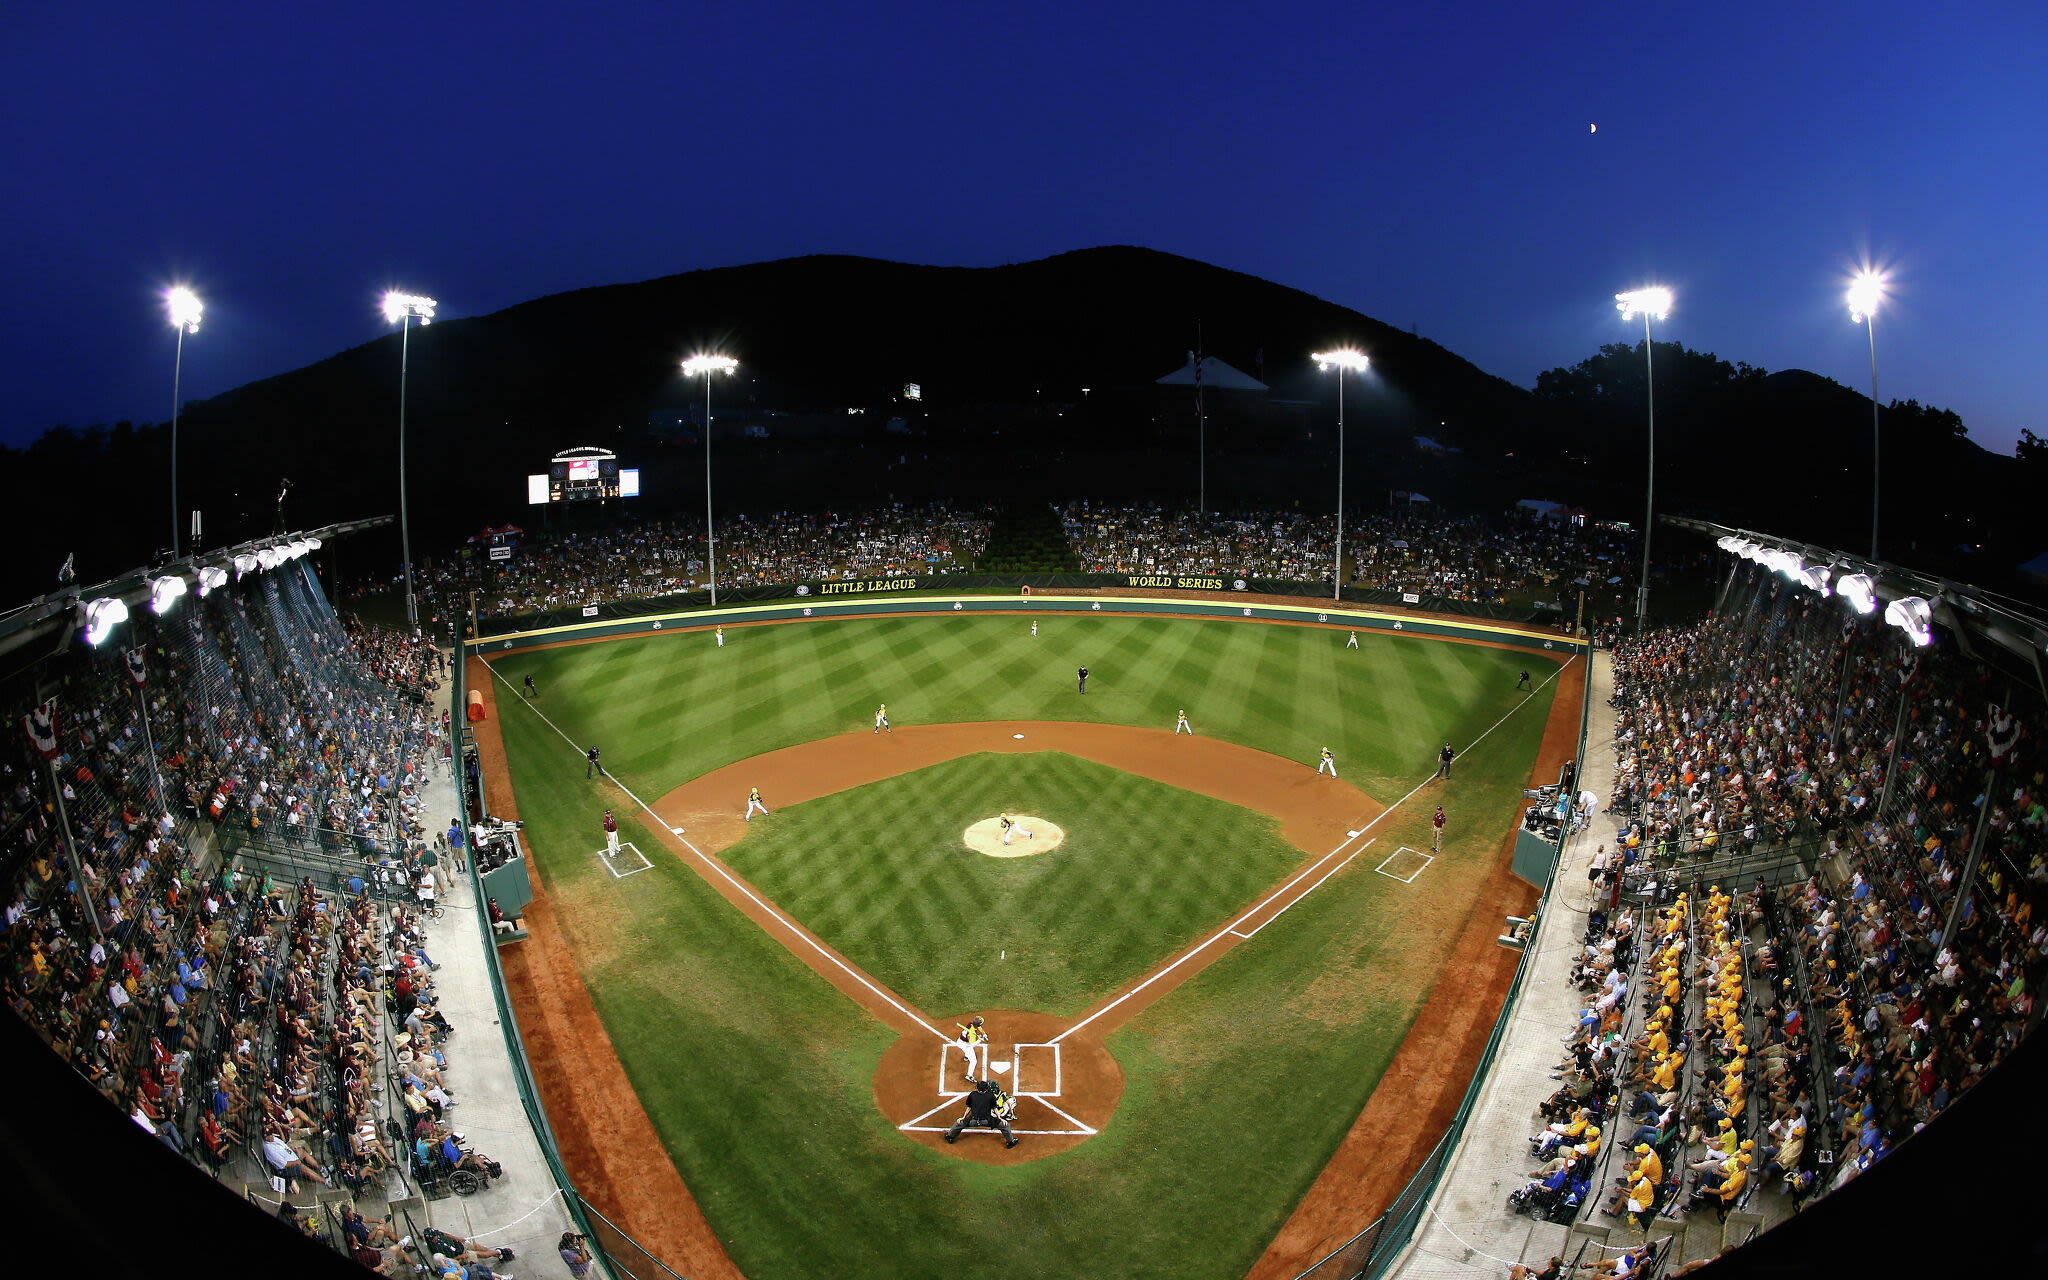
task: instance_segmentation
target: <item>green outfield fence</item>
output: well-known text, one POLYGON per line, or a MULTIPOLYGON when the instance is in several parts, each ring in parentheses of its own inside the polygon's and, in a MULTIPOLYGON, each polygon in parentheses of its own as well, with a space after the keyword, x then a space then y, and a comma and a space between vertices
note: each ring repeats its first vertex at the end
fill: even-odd
MULTIPOLYGON (((602 606, 589 606, 559 622, 560 614, 543 616, 551 625, 484 636, 459 647, 452 685, 451 716, 458 727, 466 721, 466 659, 577 639, 607 638, 731 624, 930 613, 1105 612, 1303 623, 1444 638, 1477 639, 1553 652, 1563 659, 1590 657, 1591 646, 1564 633, 1478 619, 1464 621, 1332 606, 1328 601, 1297 605, 1247 604, 1228 598, 1193 600, 1151 597, 973 596, 903 599, 869 596, 852 599, 814 599, 781 587, 780 599, 720 608, 618 617, 602 606)), ((563 1164, 535 1084, 496 953, 495 936, 484 913, 478 912, 495 1000, 508 1045, 521 1102, 551 1172, 573 1217, 615 1274, 646 1280, 681 1276, 642 1247, 607 1215, 580 1195, 563 1164)), ((1410 1236, 1470 1113, 1521 991, 1530 956, 1526 949, 1477 1071, 1451 1126, 1385 1215, 1303 1275, 1329 1280, 1379 1273, 1410 1236)), ((473 787, 466 758, 455 771, 465 824, 488 816, 480 786, 473 787)), ((1592 682, 1587 672, 1576 760, 1583 762, 1592 682)), ((987 587, 1033 585, 1044 579, 990 581, 987 587)), ((473 859, 469 872, 480 901, 483 891, 473 859)), ((1537 911, 1539 918, 1550 889, 1546 883, 1537 911)), ((1562 837, 1552 859, 1552 880, 1562 844, 1562 837)), ((1130 585, 1130 575, 1116 575, 1118 585, 1130 585)))

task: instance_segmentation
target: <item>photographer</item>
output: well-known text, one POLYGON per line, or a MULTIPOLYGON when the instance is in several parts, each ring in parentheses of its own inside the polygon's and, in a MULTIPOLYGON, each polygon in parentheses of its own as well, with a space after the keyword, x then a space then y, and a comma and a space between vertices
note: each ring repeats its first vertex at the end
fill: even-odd
POLYGON ((574 1232, 564 1232, 558 1244, 558 1252, 573 1277, 582 1280, 590 1275, 593 1263, 593 1256, 588 1248, 587 1237, 574 1232))

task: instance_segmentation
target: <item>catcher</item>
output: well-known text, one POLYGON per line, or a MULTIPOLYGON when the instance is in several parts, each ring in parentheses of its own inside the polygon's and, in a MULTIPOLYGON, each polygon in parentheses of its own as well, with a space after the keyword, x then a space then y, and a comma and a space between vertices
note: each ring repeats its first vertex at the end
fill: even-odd
POLYGON ((948 1144, 955 1143, 961 1132, 969 1126, 999 1130, 1004 1137, 1006 1149, 1015 1147, 1018 1141, 1012 1132, 1010 1117, 1014 1110, 1014 1100, 992 1081, 982 1080, 967 1098, 965 1111, 946 1132, 945 1139, 948 1144))

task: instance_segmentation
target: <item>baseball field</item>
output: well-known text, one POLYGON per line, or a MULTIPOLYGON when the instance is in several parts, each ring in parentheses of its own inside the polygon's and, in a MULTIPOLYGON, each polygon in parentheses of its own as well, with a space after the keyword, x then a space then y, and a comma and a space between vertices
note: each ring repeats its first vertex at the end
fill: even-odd
POLYGON ((1554 771, 1560 723, 1576 732, 1578 665, 1524 649, 1368 632, 1349 650, 1344 628, 1101 614, 1043 618, 977 615, 818 620, 659 635, 510 652, 468 667, 494 705, 479 731, 492 810, 523 818, 541 890, 503 964, 558 1144, 582 1192, 686 1277, 955 1276, 982 1266, 1021 1275, 1273 1276, 1370 1219, 1372 1188, 1400 1185, 1490 1023, 1502 966, 1487 946, 1505 910, 1528 905, 1503 868, 1532 769, 1554 771), (953 1037, 975 1015, 990 1034, 975 1071, 1017 1095, 1016 1148, 978 1129, 947 1145, 970 1064, 953 1037), (618 815, 622 852, 605 853, 604 809, 618 815), (610 777, 585 777, 587 747, 599 746, 610 777), (1433 777, 1446 741, 1460 753, 1449 780, 1433 777), (990 839, 1001 813, 1018 822, 1010 846, 990 839), (1431 816, 1447 814, 1441 851, 1433 850, 1431 816), (754 787, 768 812, 743 820, 754 787), (1315 771, 1326 745, 1340 776, 1315 771))

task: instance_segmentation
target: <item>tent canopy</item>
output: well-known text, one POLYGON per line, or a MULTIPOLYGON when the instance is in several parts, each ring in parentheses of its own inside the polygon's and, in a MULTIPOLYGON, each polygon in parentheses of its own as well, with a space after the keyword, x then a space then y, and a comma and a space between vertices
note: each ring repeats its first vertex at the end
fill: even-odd
MULTIPOLYGON (((1203 387, 1228 390, 1267 391, 1267 385, 1214 357, 1203 357, 1200 362, 1200 382, 1203 387)), ((1194 386, 1196 382, 1194 355, 1190 353, 1188 361, 1180 368, 1156 380, 1157 385, 1174 386, 1194 386)))

